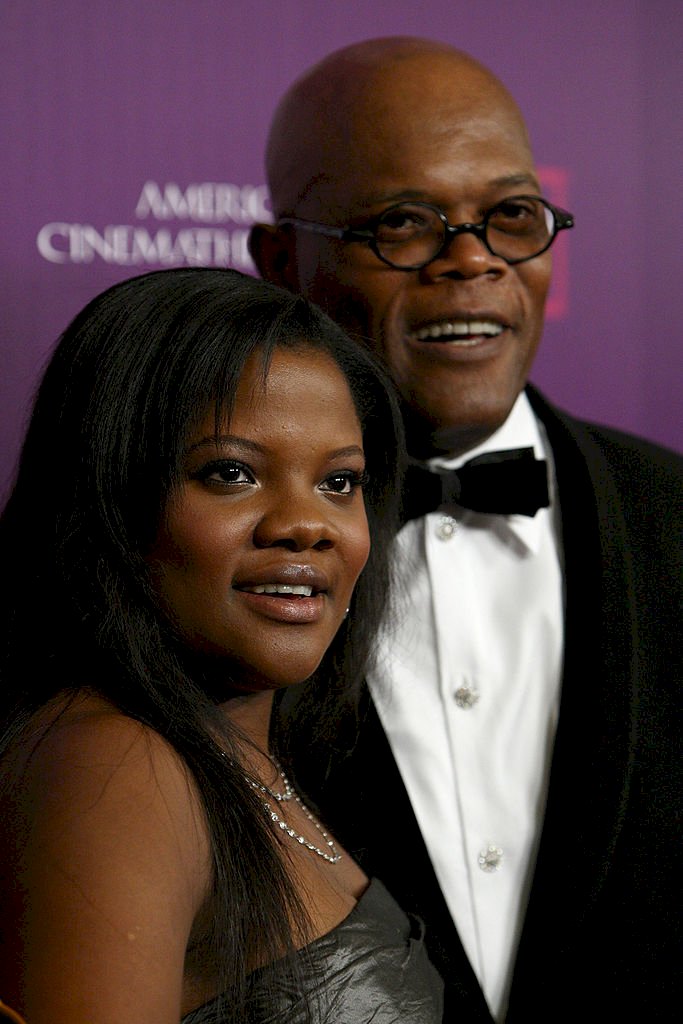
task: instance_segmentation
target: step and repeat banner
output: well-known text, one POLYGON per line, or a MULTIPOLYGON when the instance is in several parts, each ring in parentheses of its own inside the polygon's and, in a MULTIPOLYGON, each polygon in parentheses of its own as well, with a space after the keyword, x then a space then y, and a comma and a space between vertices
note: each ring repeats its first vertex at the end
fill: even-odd
POLYGON ((250 224, 270 217, 269 195, 264 182, 263 150, 270 117, 281 93, 305 68, 336 47, 374 36, 405 34, 441 39, 465 49, 492 68, 512 90, 527 118, 545 195, 576 215, 576 228, 557 242, 546 333, 532 377, 555 401, 576 413, 681 448, 683 437, 681 398, 683 271, 680 179, 683 162, 680 109, 683 74, 683 4, 678 0, 583 0, 433 1, 424 8, 409 0, 349 0, 326 8, 316 0, 254 0, 249 4, 223 0, 65 0, 0 0, 0 33, 4 147, 0 168, 3 289, 0 328, 0 494, 11 478, 37 377, 62 328, 92 296, 117 280, 158 267, 208 265, 253 271, 246 246, 250 224))

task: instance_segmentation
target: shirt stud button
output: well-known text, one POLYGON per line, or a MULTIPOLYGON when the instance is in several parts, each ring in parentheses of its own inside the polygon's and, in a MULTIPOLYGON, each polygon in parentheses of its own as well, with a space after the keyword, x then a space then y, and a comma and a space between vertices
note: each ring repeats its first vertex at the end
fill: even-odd
POLYGON ((456 520, 449 516, 441 516, 435 530, 437 538, 443 541, 450 540, 455 534, 457 530, 457 524, 456 520))
POLYGON ((478 854, 478 864, 482 871, 489 873, 495 872, 499 870, 501 866, 503 857, 503 849, 494 844, 490 844, 478 854))
POLYGON ((479 701, 479 694, 474 687, 463 685, 454 692, 454 699, 457 706, 462 709, 467 710, 472 708, 479 701))

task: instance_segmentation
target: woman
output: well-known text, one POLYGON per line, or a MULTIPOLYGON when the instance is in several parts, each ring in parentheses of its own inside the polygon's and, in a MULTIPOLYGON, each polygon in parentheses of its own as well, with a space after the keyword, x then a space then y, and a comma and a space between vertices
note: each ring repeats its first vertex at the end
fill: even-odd
POLYGON ((321 743, 353 715, 352 691, 362 677, 387 588, 389 543, 395 526, 399 429, 394 398, 371 359, 305 300, 231 271, 179 270, 154 273, 119 284, 92 301, 67 329, 44 376, 24 447, 16 483, 0 524, 5 637, 0 660, 2 716, 0 810, 7 842, 0 855, 0 997, 33 1024, 166 1024, 241 1021, 411 1021, 432 1024, 440 1017, 440 985, 423 952, 419 935, 378 883, 369 881, 299 799, 268 750, 271 699, 275 691, 314 676, 320 699, 312 713, 321 743))

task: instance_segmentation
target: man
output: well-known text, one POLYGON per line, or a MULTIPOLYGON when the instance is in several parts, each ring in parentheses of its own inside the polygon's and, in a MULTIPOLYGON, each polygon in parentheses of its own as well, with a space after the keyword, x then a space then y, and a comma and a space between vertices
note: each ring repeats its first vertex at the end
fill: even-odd
MULTIPOLYGON (((542 200, 522 116, 502 84, 471 58, 440 43, 402 38, 368 41, 337 52, 306 73, 285 95, 274 117, 266 159, 276 224, 255 226, 250 248, 262 276, 308 295, 384 358, 402 395, 412 467, 408 476, 405 525, 397 538, 405 608, 386 626, 355 746, 326 765, 297 764, 297 778, 368 873, 381 877, 404 907, 425 919, 430 954, 447 982, 448 1020, 528 1021, 544 1011, 563 1017, 668 1019, 672 991, 677 849, 673 695, 679 672, 681 473, 677 457, 644 442, 579 422, 554 408, 525 384, 541 337, 554 236, 573 220, 542 200), (445 472, 481 456, 498 464, 515 494, 494 483, 488 499, 469 494, 482 462, 456 480, 445 472), (530 483, 518 484, 513 475, 522 465, 530 483)), ((281 714, 291 724, 297 705, 290 697, 281 714)))

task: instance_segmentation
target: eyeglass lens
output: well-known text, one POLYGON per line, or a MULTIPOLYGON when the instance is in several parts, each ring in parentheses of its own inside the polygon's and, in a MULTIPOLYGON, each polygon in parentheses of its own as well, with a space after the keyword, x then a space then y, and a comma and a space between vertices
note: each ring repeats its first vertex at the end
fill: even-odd
MULTIPOLYGON (((377 251, 382 258, 398 267, 413 267, 429 263, 441 249, 446 237, 446 225, 436 209, 421 204, 401 204, 386 211, 377 223, 374 232, 377 251)), ((505 259, 514 261, 528 259, 542 252, 549 244, 555 234, 555 218, 551 209, 533 197, 516 197, 499 204, 489 210, 482 224, 488 246, 493 253, 505 259)))

